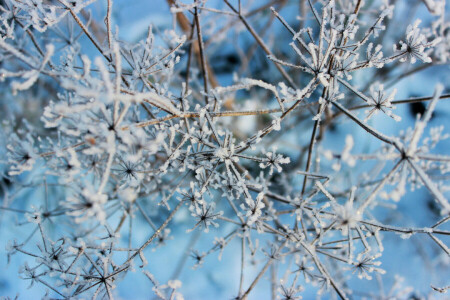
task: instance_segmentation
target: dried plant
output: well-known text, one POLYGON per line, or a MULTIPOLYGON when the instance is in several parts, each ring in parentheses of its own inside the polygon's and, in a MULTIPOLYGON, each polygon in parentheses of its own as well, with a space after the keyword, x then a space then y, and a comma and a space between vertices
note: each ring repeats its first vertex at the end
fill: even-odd
MULTIPOLYGON (((165 299, 184 299, 181 271, 196 279, 203 270, 230 264, 226 275, 237 280, 220 296, 237 299, 261 299, 257 290, 270 291, 265 297, 275 299, 296 299, 312 297, 393 299, 445 293, 448 288, 449 185, 450 159, 444 144, 449 135, 443 119, 431 121, 435 110, 448 105, 444 73, 448 71, 450 36, 445 0, 408 1, 404 0, 281 0, 247 1, 179 0, 155 1, 152 5, 171 8, 166 17, 173 20, 172 27, 161 28, 148 19, 146 32, 139 41, 126 39, 132 20, 121 20, 116 16, 123 2, 108 0, 2 0, 0 8, 0 69, 3 161, 2 170, 1 239, 7 250, 7 259, 21 262, 19 273, 45 299, 113 299, 122 296, 127 286, 138 295, 137 283, 126 281, 130 277, 146 279, 145 297, 165 299), (434 264, 427 272, 438 272, 441 281, 430 279, 427 290, 406 288, 399 278, 385 288, 384 242, 393 244, 391 233, 398 233, 402 238, 417 237, 408 241, 396 238, 395 243, 423 246, 422 257, 434 264), (428 73, 422 97, 412 97, 402 80, 428 73), (404 107, 428 104, 416 118, 415 125, 409 129, 404 107), (176 254, 167 267, 173 274, 157 269, 159 259, 176 254), (421 188, 426 196, 411 198, 409 191, 421 188), (187 258, 193 259, 194 271, 183 270, 187 258), (413 8, 417 8, 425 21, 414 20, 413 8), (432 208, 419 214, 413 211, 427 205, 432 208), (376 276, 378 287, 364 283, 376 276), (218 264, 207 260, 212 256, 220 258, 218 264)), ((206 297, 199 290, 194 297, 206 297)))

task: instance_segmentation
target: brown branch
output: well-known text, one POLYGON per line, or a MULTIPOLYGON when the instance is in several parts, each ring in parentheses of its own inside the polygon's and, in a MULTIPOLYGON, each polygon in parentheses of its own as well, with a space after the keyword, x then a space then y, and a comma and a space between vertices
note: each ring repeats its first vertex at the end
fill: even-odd
MULTIPOLYGON (((185 34, 190 34, 191 30, 191 24, 187 18, 182 12, 177 12, 176 15, 177 20, 181 28, 185 34)), ((215 88, 219 86, 218 82, 213 71, 210 66, 208 61, 206 57, 205 60, 205 64, 206 70, 209 76, 208 78, 212 88, 215 88)), ((194 53, 196 54, 197 60, 199 63, 201 60, 200 51, 200 47, 196 42, 193 46, 194 53)), ((171 6, 175 6, 175 1, 173 0, 166 0, 170 7, 171 6)))

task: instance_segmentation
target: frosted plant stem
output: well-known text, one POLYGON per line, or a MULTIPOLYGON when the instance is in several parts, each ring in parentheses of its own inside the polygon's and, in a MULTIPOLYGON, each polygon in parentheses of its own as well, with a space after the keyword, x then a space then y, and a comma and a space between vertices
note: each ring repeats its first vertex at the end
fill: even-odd
POLYGON ((387 136, 377 131, 369 126, 365 124, 361 121, 353 114, 341 105, 340 103, 334 101, 331 103, 335 106, 361 127, 366 131, 378 139, 386 143, 390 144, 394 146, 399 150, 401 150, 399 142, 390 137, 387 136))
MULTIPOLYGON (((207 97, 208 89, 208 72, 207 70, 205 57, 204 50, 204 46, 201 28, 200 24, 198 11, 197 6, 194 9, 194 15, 196 26, 199 49, 200 60, 202 73, 203 77, 204 90, 205 94, 205 104, 208 104, 208 95, 207 97)), ((195 0, 196 4, 197 3, 199 1, 195 0)))
POLYGON ((365 95, 360 92, 346 81, 339 77, 337 77, 337 80, 350 90, 352 92, 362 99, 363 100, 368 103, 370 103, 370 101, 365 95))
MULTIPOLYGON (((247 21, 245 17, 236 10, 228 1, 229 0, 224 0, 224 1, 239 17, 244 25, 260 46, 266 54, 270 56, 274 56, 270 50, 263 41, 253 28, 247 21)), ((280 65, 275 63, 276 68, 278 69, 281 74, 289 83, 292 87, 297 88, 297 86, 289 75, 280 65)))
POLYGON ((311 256, 316 266, 320 273, 328 279, 338 295, 341 299, 348 299, 344 292, 341 289, 329 274, 325 267, 326 266, 323 266, 312 247, 307 244, 303 241, 299 241, 303 247, 311 256))
POLYGON ((421 233, 419 234, 428 233, 450 236, 450 231, 442 230, 431 228, 422 228, 404 227, 400 227, 389 225, 382 224, 376 221, 361 220, 360 223, 363 224, 373 226, 379 228, 380 230, 408 234, 414 234, 421 233))
MULTIPOLYGON (((215 118, 216 117, 223 117, 244 116, 261 115, 281 112, 281 109, 268 109, 266 110, 244 111, 235 111, 213 112, 209 112, 210 116, 215 118)), ((193 112, 185 112, 179 115, 170 115, 163 117, 155 119, 134 124, 133 127, 145 127, 158 124, 167 121, 174 119, 181 118, 189 119, 190 118, 199 118, 201 113, 193 112)), ((123 126, 120 130, 129 130, 131 126, 123 126)))
MULTIPOLYGON (((193 34, 191 34, 190 33, 194 31, 194 27, 196 22, 194 21, 192 25, 191 24, 187 18, 182 12, 178 12, 176 15, 178 23, 186 35, 189 34, 190 34, 191 38, 192 39, 193 34)), ((209 84, 210 82, 212 88, 216 88, 219 85, 214 73, 208 62, 206 57, 204 57, 208 75, 209 80, 209 84)), ((198 61, 200 62, 200 53, 199 44, 197 43, 192 43, 190 44, 196 56, 198 61)), ((175 0, 166 0, 167 3, 172 6, 172 5, 176 6, 175 0)))
MULTIPOLYGON (((413 98, 401 100, 397 100, 391 101, 391 104, 401 104, 418 103, 432 100, 434 97, 432 96, 430 97, 423 97, 413 98)), ((369 105, 358 105, 360 106, 355 106, 347 109, 350 110, 348 111, 361 109, 363 108, 367 108, 371 106, 369 105)), ((450 99, 450 94, 444 94, 439 97, 439 99, 450 99)), ((338 114, 335 115, 335 116, 336 117, 338 114)))
POLYGON ((115 154, 115 148, 112 148, 110 152, 108 158, 108 159, 105 170, 103 174, 102 181, 99 187, 97 192, 98 194, 102 194, 103 190, 105 187, 109 179, 110 174, 113 161, 115 154))
MULTIPOLYGON (((110 62, 112 61, 111 58, 106 55, 103 50, 92 35, 90 33, 88 29, 83 23, 81 20, 71 8, 66 6, 66 9, 68 9, 70 13, 76 22, 80 27, 88 38, 90 39, 92 43, 105 58, 110 62)), ((62 3, 63 5, 65 4, 63 3, 62 3)))
MULTIPOLYGON (((108 46, 111 52, 112 50, 112 36, 111 23, 112 5, 112 0, 107 0, 107 12, 105 21, 106 21, 107 32, 108 46)), ((112 56, 110 56, 111 61, 112 60, 112 56)))
POLYGON ((444 250, 445 253, 449 256, 450 256, 450 251, 448 247, 439 239, 432 234, 430 233, 427 234, 432 238, 432 239, 440 248, 444 250))
POLYGON ((411 158, 407 158, 407 161, 421 179, 424 184, 438 202, 444 209, 443 215, 450 213, 450 205, 448 201, 443 195, 438 188, 430 179, 420 166, 417 165, 411 158))
POLYGON ((390 179, 395 172, 402 163, 404 159, 400 159, 390 171, 382 180, 363 202, 363 203, 358 209, 358 213, 362 214, 363 212, 378 194, 378 193, 390 179))
MULTIPOLYGON (((301 195, 302 196, 304 195, 308 178, 308 174, 311 166, 312 158, 312 154, 315 143, 317 129, 319 128, 320 124, 320 118, 315 120, 314 125, 311 136, 310 142, 308 148, 308 155, 306 165, 304 178, 302 186, 301 195)), ((325 104, 321 104, 318 109, 318 113, 323 110, 323 108, 325 104)))
POLYGON ((269 258, 267 262, 264 266, 263 268, 258 274, 247 290, 245 292, 240 298, 240 299, 247 300, 248 298, 248 296, 251 291, 256 285, 261 278, 265 273, 272 263, 274 259, 273 258, 269 258))
POLYGON ((245 239, 243 236, 241 239, 241 265, 240 274, 239 293, 237 294, 241 295, 244 281, 245 260, 245 239))
POLYGON ((132 255, 125 261, 123 265, 127 264, 133 259, 142 251, 160 234, 173 218, 178 210, 180 209, 184 201, 180 201, 167 218, 163 223, 147 241, 132 255))

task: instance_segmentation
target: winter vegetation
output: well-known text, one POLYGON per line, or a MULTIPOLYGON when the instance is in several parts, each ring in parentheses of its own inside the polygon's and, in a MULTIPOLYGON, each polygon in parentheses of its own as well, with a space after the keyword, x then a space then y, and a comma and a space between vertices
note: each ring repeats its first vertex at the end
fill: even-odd
POLYGON ((447 124, 450 116, 450 35, 449 8, 445 0, 151 0, 0 0, 0 299, 11 299, 444 299, 450 287, 450 133, 447 124))

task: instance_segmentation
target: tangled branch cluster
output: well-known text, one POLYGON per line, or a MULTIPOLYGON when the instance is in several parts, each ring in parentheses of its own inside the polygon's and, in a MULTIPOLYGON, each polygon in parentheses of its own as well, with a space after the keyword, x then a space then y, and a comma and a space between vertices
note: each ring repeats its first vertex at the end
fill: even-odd
MULTIPOLYGON (((411 75, 449 63, 450 27, 445 21, 445 1, 280 0, 276 1, 162 1, 158 5, 170 6, 173 28, 165 30, 150 25, 140 41, 127 41, 115 23, 114 13, 118 0, 3 0, 0 9, 0 82, 2 98, 2 134, 5 144, 2 222, 16 222, 28 232, 7 243, 8 259, 19 256, 23 264, 19 275, 33 285, 44 286, 46 299, 112 299, 120 295, 119 285, 133 272, 146 277, 155 297, 162 299, 182 299, 183 284, 178 279, 184 264, 183 258, 172 277, 159 284, 158 272, 151 266, 159 257, 149 249, 178 246, 178 241, 189 239, 188 248, 177 251, 180 256, 193 258, 195 267, 208 264, 204 259, 233 251, 239 262, 235 286, 227 287, 227 297, 246 299, 269 279, 273 298, 300 299, 306 291, 344 299, 361 297, 354 276, 366 281, 386 273, 381 267, 384 237, 393 232, 405 237, 420 236, 439 252, 439 264, 448 263, 448 227, 450 205, 447 199, 450 157, 437 146, 449 136, 443 126, 429 127, 433 112, 450 97, 436 78, 434 94, 400 101, 391 87, 411 75), (421 222, 405 227, 382 217, 390 212, 401 213, 396 204, 417 205, 405 197, 408 191, 420 188, 429 191, 434 212, 425 228, 421 222), (374 120, 402 122, 396 107, 410 103, 427 103, 426 109, 416 118, 415 127, 399 132, 388 132, 374 120), (432 21, 424 25, 415 20, 404 32, 395 32, 397 11, 414 2, 432 21), (355 129, 348 135, 335 135, 333 143, 327 141, 341 121, 355 129), (276 27, 277 35, 271 43, 267 28, 276 27), (104 14, 90 13, 90 7, 98 4, 104 14), (301 14, 296 20, 288 8, 295 8, 301 14), (369 146, 363 149, 361 142, 368 140, 369 146)), ((362 295, 371 298, 404 297, 412 291, 395 287, 362 295)), ((434 293, 444 293, 447 288, 431 281, 434 293)))

